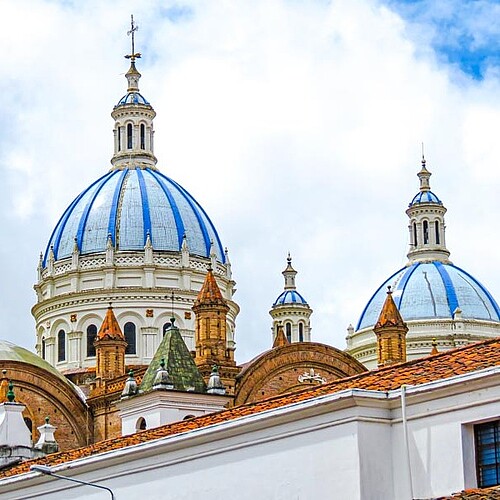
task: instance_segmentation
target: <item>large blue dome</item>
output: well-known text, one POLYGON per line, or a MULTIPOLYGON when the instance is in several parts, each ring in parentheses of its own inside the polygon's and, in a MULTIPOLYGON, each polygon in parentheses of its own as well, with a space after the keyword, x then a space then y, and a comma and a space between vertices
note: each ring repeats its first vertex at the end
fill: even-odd
POLYGON ((222 246, 214 226, 203 209, 193 197, 181 186, 155 169, 147 168, 126 168, 113 170, 96 181, 79 195, 66 210, 54 229, 47 247, 44 259, 44 266, 52 246, 56 260, 70 257, 74 248, 75 240, 82 255, 105 251, 109 234, 116 250, 143 250, 149 233, 154 250, 160 251, 179 251, 185 234, 190 254, 209 258, 212 241, 219 261, 225 263, 222 246))
POLYGON ((375 325, 386 297, 387 286, 391 286, 393 290, 393 298, 402 316, 405 321, 440 318, 452 318, 457 307, 461 309, 463 318, 483 320, 500 321, 500 311, 499 307, 487 289, 468 273, 451 264, 447 264, 437 261, 422 263, 418 262, 399 270, 382 284, 369 301, 360 318, 356 330, 363 329, 375 325))

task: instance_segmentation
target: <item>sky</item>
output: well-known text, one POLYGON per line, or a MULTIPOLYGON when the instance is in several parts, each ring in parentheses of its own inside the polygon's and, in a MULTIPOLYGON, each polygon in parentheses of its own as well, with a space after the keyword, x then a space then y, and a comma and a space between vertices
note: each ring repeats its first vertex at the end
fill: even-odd
POLYGON ((500 141, 500 23, 500 5, 495 1, 298 0, 170 1, 161 0, 85 1, 2 0, 0 78, 0 255, 2 266, 0 281, 0 337, 32 349, 35 337, 31 314, 38 257, 63 211, 80 192, 109 169, 113 142, 111 108, 125 92, 130 13, 139 25, 135 46, 143 55, 137 65, 143 76, 139 88, 155 109, 155 151, 161 171, 185 187, 207 211, 229 251, 241 312, 236 322, 237 360, 243 362, 271 346, 270 306, 282 290, 287 251, 291 251, 298 289, 312 307, 312 339, 344 349, 347 325, 356 323, 367 301, 382 282, 407 262, 408 238, 406 207, 417 191, 422 142, 433 189, 447 207, 447 244, 453 263, 473 274, 500 301, 499 231, 500 141))

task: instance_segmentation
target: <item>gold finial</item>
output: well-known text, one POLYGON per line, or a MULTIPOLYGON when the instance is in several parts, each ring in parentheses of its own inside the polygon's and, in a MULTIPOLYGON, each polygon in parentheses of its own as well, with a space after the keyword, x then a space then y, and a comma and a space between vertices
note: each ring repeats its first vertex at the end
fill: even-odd
POLYGON ((422 162, 422 167, 425 168, 426 163, 424 151, 424 142, 421 143, 422 149, 422 157, 421 164, 422 162))
POLYGON ((134 62, 136 58, 140 58, 141 57, 141 53, 135 53, 135 33, 138 29, 138 26, 134 23, 134 19, 132 14, 131 17, 131 28, 127 33, 128 36, 132 35, 131 36, 131 54, 128 54, 124 56, 125 58, 130 59, 131 59, 131 62, 134 62))

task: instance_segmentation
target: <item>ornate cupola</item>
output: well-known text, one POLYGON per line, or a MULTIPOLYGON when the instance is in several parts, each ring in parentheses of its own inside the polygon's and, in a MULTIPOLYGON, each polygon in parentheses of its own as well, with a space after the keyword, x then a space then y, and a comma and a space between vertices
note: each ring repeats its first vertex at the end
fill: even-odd
POLYGON ((139 79, 142 77, 135 64, 136 59, 140 58, 141 54, 135 51, 135 44, 134 35, 138 28, 134 23, 133 16, 131 16, 131 28, 129 32, 132 42, 132 51, 124 57, 130 60, 131 65, 126 75, 128 85, 127 92, 114 107, 111 116, 115 120, 114 135, 114 154, 111 160, 114 169, 120 169, 133 167, 138 168, 156 168, 157 159, 154 154, 154 136, 153 123, 156 113, 150 104, 139 91, 139 79))
POLYGON ((406 361, 406 336, 408 329, 392 297, 391 287, 388 286, 387 296, 374 329, 377 339, 377 355, 379 367, 406 361))
POLYGON ((420 190, 414 197, 410 203, 406 212, 410 220, 409 224, 410 240, 410 249, 408 254, 409 264, 420 262, 439 261, 445 263, 449 263, 448 259, 450 254, 446 247, 445 238, 445 223, 444 216, 447 211, 440 199, 431 191, 429 179, 432 174, 427 170, 425 157, 422 155, 422 167, 418 174, 420 182, 420 190))
POLYGON ((272 332, 274 346, 280 328, 283 328, 286 339, 289 343, 296 342, 310 342, 311 338, 311 334, 310 317, 313 312, 304 298, 297 290, 295 280, 297 272, 292 266, 292 259, 289 252, 287 259, 287 265, 285 269, 282 273, 285 281, 284 290, 275 301, 269 313, 273 319, 272 332))

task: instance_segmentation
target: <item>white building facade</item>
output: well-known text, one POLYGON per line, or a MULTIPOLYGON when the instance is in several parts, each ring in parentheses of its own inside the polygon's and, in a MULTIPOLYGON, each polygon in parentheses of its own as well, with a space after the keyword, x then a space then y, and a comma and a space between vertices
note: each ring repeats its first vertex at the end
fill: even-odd
MULTIPOLYGON (((500 367, 495 366, 475 372, 391 391, 349 389, 170 436, 53 466, 53 472, 108 486, 119 500, 138 498, 145 491, 160 498, 168 494, 174 498, 215 500, 221 498, 256 499, 323 499, 404 500, 414 498, 434 498, 477 486, 477 430, 486 424, 498 425, 500 398, 500 367)), ((0 499, 45 498, 53 500, 71 498, 102 498, 102 491, 30 472, 0 480, 0 499)))

